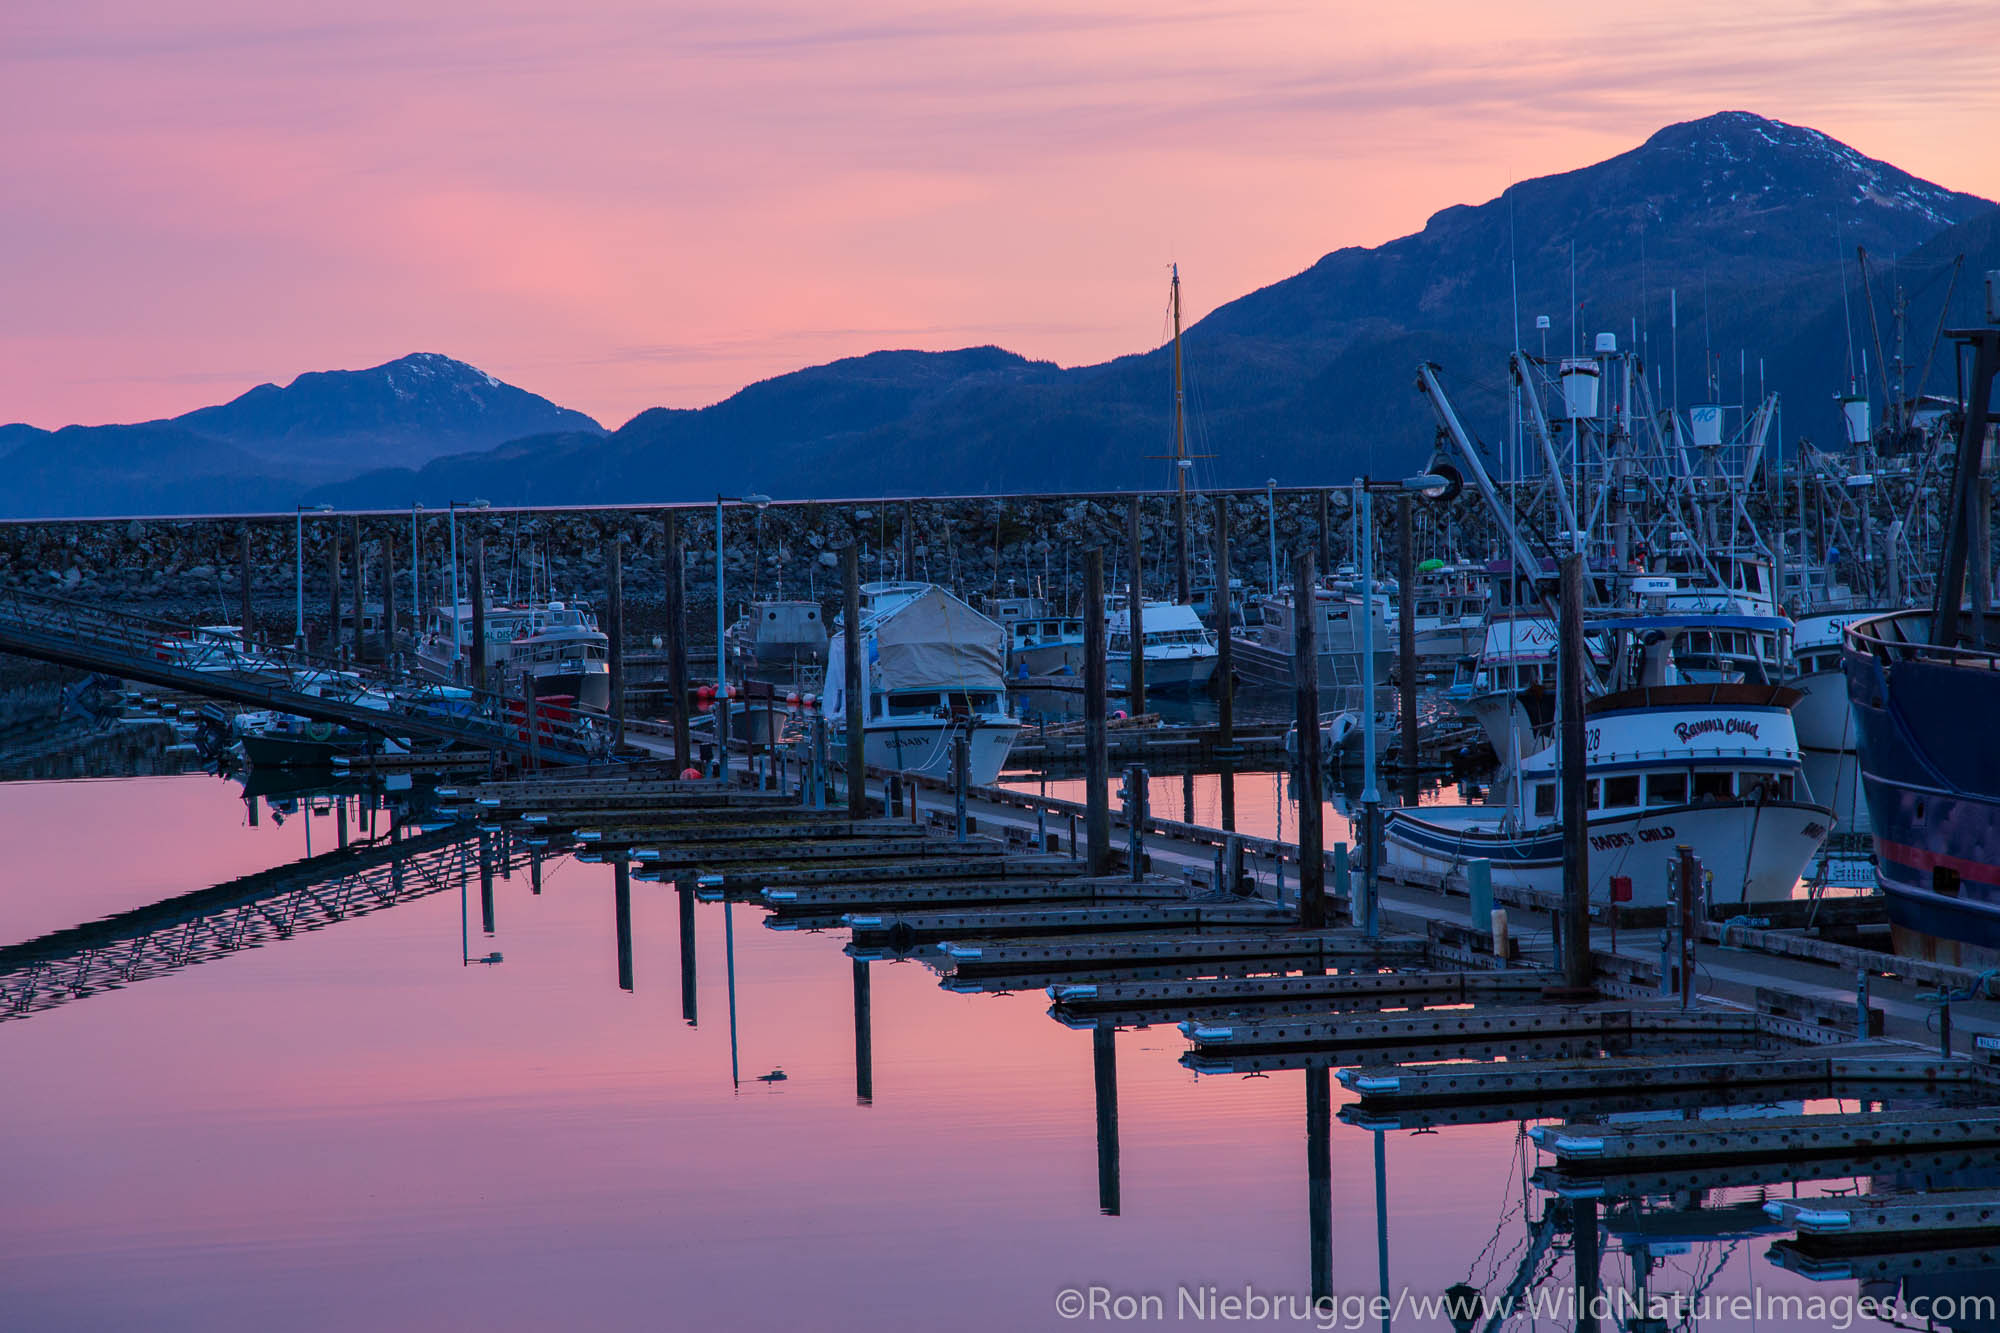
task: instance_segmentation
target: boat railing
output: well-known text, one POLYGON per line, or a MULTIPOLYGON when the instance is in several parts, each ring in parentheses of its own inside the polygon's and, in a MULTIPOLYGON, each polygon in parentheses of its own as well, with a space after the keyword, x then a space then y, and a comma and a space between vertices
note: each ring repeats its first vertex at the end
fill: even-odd
POLYGON ((1842 634, 1848 649, 1875 657, 1884 664, 1900 661, 1921 661, 1966 668, 1979 667, 2000 672, 2000 616, 1988 615, 1984 641, 1997 647, 1991 648, 1960 643, 1948 645, 1929 642, 1933 612, 1920 608, 1870 617, 1847 626, 1842 634))

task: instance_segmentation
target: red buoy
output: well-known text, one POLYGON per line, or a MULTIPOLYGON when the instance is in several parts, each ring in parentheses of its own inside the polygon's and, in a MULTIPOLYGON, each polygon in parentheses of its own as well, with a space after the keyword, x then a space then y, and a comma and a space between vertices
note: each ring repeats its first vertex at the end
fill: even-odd
POLYGON ((701 769, 693 767, 689 767, 682 772, 681 776, 683 780, 692 781, 701 779, 704 776, 701 769))

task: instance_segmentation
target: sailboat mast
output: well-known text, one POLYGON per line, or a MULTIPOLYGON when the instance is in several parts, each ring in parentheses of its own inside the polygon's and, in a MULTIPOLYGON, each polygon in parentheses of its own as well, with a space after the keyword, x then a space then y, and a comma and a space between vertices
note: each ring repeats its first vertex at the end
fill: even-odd
POLYGON ((1190 600, 1190 575, 1188 563, 1188 524, 1187 479, 1191 464, 1186 447, 1185 408, 1182 350, 1182 323, 1178 265, 1172 265, 1171 302, 1173 327, 1174 415, 1176 506, 1176 601, 1186 605, 1190 600))

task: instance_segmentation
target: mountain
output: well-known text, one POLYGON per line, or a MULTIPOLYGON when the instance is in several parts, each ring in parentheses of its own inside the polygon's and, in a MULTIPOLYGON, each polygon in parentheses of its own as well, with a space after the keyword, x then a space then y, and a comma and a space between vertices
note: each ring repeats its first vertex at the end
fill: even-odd
POLYGON ((263 384, 224 404, 202 408, 172 419, 131 425, 65 428, 52 432, 23 425, 0 426, 0 465, 7 468, 10 484, 0 512, 8 516, 289 508, 307 485, 349 477, 364 468, 423 463, 447 453, 491 449, 513 439, 561 430, 596 437, 603 429, 590 417, 498 380, 470 365, 433 353, 416 353, 366 370, 303 373, 286 386, 263 384))
MULTIPOLYGON (((1980 318, 1977 274, 2000 265, 2000 212, 1988 201, 1923 181, 1812 130, 1735 110, 1664 128, 1634 149, 1589 167, 1521 182, 1491 201, 1439 210, 1420 231, 1373 248, 1344 247, 1292 276, 1219 307, 1185 333, 1191 450, 1201 485, 1327 485, 1422 464, 1434 436, 1434 420, 1411 386, 1418 361, 1439 362, 1466 423, 1496 438, 1505 432, 1505 359, 1513 346, 1557 356, 1607 331, 1642 354, 1660 403, 1733 402, 1765 385, 1783 395, 1783 436, 1838 437, 1835 395, 1866 361, 1875 395, 1895 338, 1884 313, 1880 349, 1867 312, 1889 310, 1892 286, 1907 293, 1907 362, 1920 366, 1949 289, 1953 322, 1980 318), (1872 257, 1864 282, 1855 247, 1872 257)), ((359 508, 482 496, 496 503, 648 502, 760 491, 782 498, 1166 486, 1172 409, 1170 348, 1070 369, 979 346, 950 352, 882 351, 776 376, 701 410, 649 409, 613 431, 439 356, 410 357, 369 371, 308 375, 154 427, 183 430, 175 471, 149 474, 136 437, 86 435, 69 442, 79 466, 27 459, 48 433, 17 443, 14 456, 49 474, 11 499, 13 512, 101 511, 118 495, 137 508, 232 507, 259 493, 359 508), (144 477, 177 478, 148 497, 144 477)), ((1929 387, 1950 390, 1950 357, 1932 357, 1929 387)), ((0 462, 21 430, 0 427, 0 462)))
MULTIPOLYGON (((1418 360, 1442 363, 1466 418, 1496 431, 1504 420, 1505 363, 1519 308, 1522 346, 1557 354, 1607 331, 1637 345, 1655 371, 1662 403, 1707 398, 1709 374, 1732 390, 1764 360, 1765 381, 1793 407, 1785 429, 1831 436, 1839 427, 1832 401, 1850 364, 1847 306, 1858 338, 1868 333, 1854 247, 1916 267, 1908 327, 1919 340, 1935 321, 1939 269, 1963 250, 1971 273, 1999 264, 1990 202, 1923 181, 1812 130, 1734 110, 1662 129, 1634 150, 1579 170, 1521 182, 1486 204, 1443 208, 1419 232, 1373 248, 1338 249, 1303 272, 1219 307, 1185 334, 1192 452, 1217 455, 1196 474, 1207 484, 1326 484, 1422 462, 1434 420, 1410 387, 1418 360)), ((670 499, 758 489, 782 497, 1165 486, 1166 467, 1144 460, 1167 451, 1171 423, 1169 348, 1067 370, 984 348, 945 353, 876 353, 773 378, 704 410, 646 412, 598 443, 569 435, 512 442, 503 452, 442 458, 415 472, 379 473, 321 489, 315 498, 346 506, 477 493, 498 503, 670 499)), ((1954 302, 1969 309, 1969 279, 1954 302)), ((1874 301, 1888 298, 1877 273, 1874 301)))

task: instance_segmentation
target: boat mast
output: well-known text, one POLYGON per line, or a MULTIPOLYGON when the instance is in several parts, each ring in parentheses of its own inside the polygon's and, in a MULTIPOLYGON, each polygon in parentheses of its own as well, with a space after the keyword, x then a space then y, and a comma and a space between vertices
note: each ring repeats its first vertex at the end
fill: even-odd
POLYGON ((1182 349, 1182 322, 1178 266, 1176 262, 1172 267, 1171 288, 1171 304, 1173 328, 1173 399, 1175 454, 1176 512, 1176 602, 1186 605, 1190 600, 1190 580, 1188 562, 1188 525, 1187 480, 1191 464, 1186 447, 1185 408, 1182 349))

